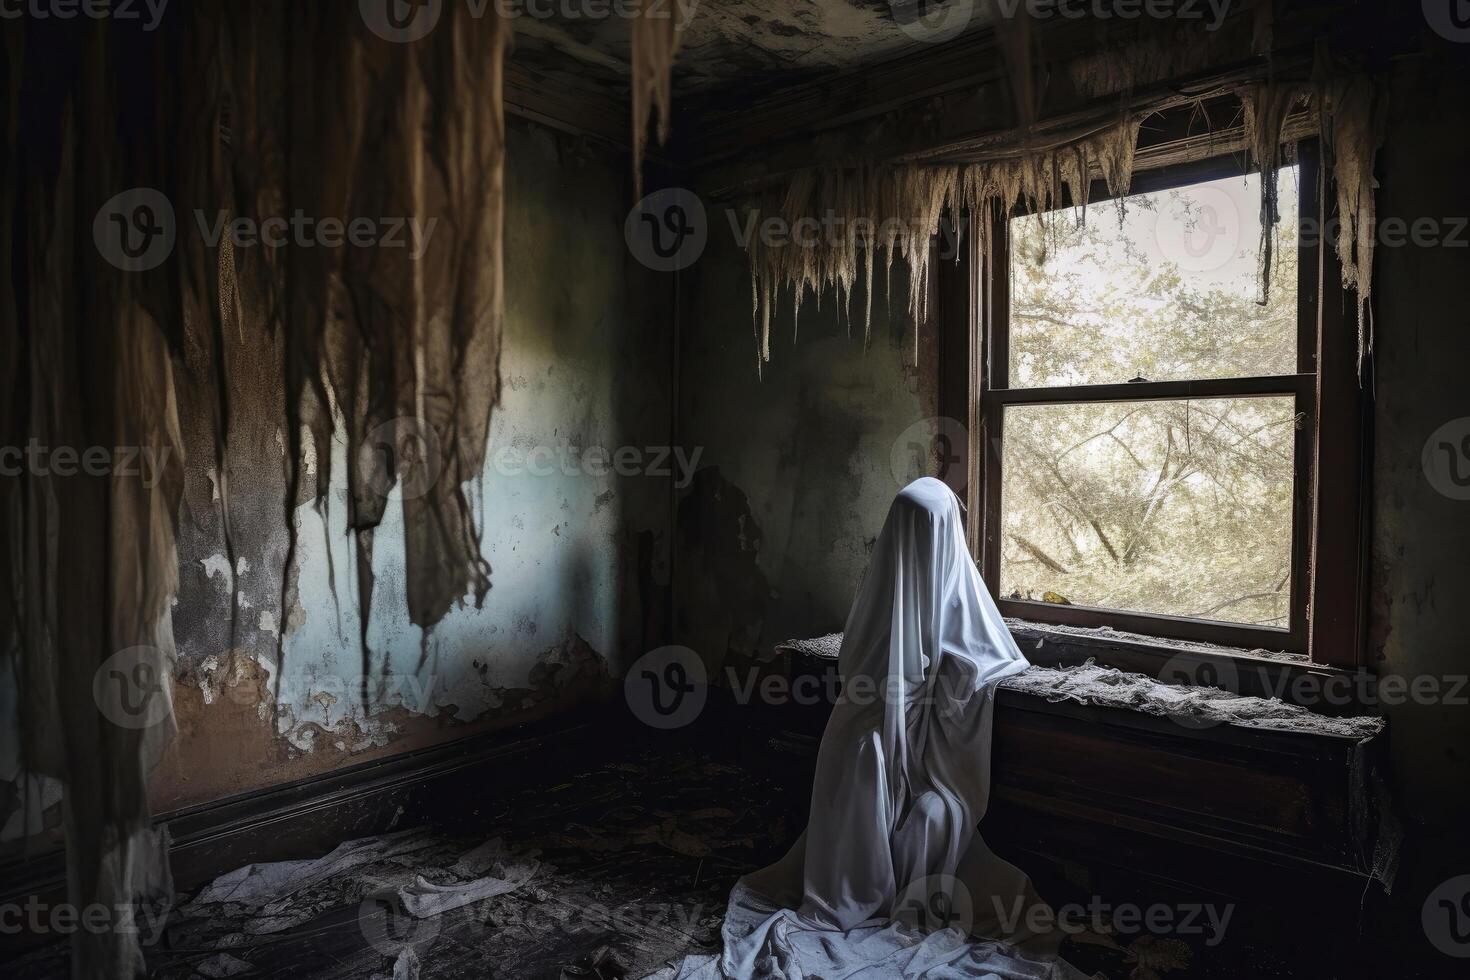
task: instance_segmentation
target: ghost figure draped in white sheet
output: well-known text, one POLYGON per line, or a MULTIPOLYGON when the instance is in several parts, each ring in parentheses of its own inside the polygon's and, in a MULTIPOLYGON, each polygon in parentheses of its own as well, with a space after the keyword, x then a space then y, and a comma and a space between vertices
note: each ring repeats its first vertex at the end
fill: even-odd
POLYGON ((926 477, 909 485, 894 500, 849 615, 839 659, 844 688, 821 740, 808 829, 781 861, 740 881, 732 892, 723 932, 724 950, 719 957, 692 957, 661 976, 681 978, 810 978, 967 977, 1041 978, 1081 976, 1054 955, 1054 937, 1029 931, 1026 925, 1047 921, 1026 876, 987 850, 976 829, 987 805, 995 684, 1029 666, 1012 639, 967 550, 957 498, 942 482, 926 477))

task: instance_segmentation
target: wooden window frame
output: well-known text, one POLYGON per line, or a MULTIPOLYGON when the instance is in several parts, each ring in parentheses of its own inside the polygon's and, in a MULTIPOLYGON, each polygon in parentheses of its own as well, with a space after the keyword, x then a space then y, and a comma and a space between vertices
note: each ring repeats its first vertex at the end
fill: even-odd
MULTIPOLYGON (((1297 372, 1280 376, 1011 389, 1008 385, 1009 218, 998 206, 990 216, 988 253, 977 235, 967 235, 958 262, 941 263, 935 291, 940 321, 940 398, 943 415, 966 419, 970 442, 967 460, 970 547, 1003 615, 1040 624, 1113 628, 1162 640, 1207 642, 1229 648, 1273 650, 1310 657, 1313 662, 1344 667, 1362 666, 1366 587, 1368 398, 1359 382, 1353 308, 1344 290, 1336 251, 1317 234, 1305 236, 1299 251, 1297 372), (1299 417, 1295 448, 1291 598, 1288 629, 1281 629, 1103 608, 1008 599, 1000 595, 1001 464, 1004 434, 1003 415, 1007 406, 1112 401, 1148 401, 1272 395, 1292 397, 1299 417)), ((1138 171, 1128 193, 1145 193, 1248 172, 1238 154, 1193 160, 1138 171)), ((1316 138, 1297 140, 1302 226, 1320 230, 1333 202, 1324 192, 1316 138)), ((1107 197, 1105 188, 1094 186, 1094 203, 1107 197)))

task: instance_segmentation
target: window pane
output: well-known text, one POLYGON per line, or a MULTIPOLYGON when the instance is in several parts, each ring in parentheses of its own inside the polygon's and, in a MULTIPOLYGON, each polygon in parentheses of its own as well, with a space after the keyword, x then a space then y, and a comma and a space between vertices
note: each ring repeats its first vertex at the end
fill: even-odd
POLYGON ((1010 387, 1119 383, 1139 377, 1154 381, 1289 374, 1296 373, 1298 170, 1294 166, 1278 172, 1281 221, 1276 230, 1270 305, 1259 306, 1260 176, 1253 174, 1127 197, 1121 222, 1113 202, 1093 203, 1081 228, 1071 212, 1052 212, 1044 225, 1034 215, 1011 219, 1010 387))
POLYGON ((1010 406, 1004 410, 1001 594, 1008 597, 1285 628, 1289 625, 1295 418, 1292 397, 1272 397, 1010 406))

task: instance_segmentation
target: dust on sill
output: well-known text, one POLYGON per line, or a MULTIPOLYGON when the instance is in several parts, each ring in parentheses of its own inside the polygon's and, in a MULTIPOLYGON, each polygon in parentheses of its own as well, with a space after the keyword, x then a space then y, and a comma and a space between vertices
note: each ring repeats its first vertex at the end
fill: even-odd
MULTIPOLYGON (((1122 709, 1175 720, 1188 727, 1201 728, 1223 724, 1252 729, 1364 740, 1382 733, 1385 720, 1371 716, 1330 717, 1278 699, 1239 695, 1216 687, 1166 683, 1142 674, 1102 666, 1089 659, 1083 664, 1060 667, 1031 666, 1027 671, 1001 681, 1000 688, 1058 703, 1063 701, 1122 709)), ((1186 649, 1213 655, 1238 653, 1229 649, 1205 644, 1168 641, 1167 647, 1157 640, 1104 628, 1087 630, 1048 626, 1042 631, 1032 624, 1011 620, 1007 625, 1024 639, 1036 639, 1037 632, 1063 632, 1069 635, 1135 642, 1168 649, 1186 649)), ((837 633, 816 638, 789 640, 777 645, 777 651, 836 662, 843 634, 837 633)), ((1289 662, 1303 662, 1296 656, 1263 654, 1275 659, 1289 656, 1289 662)), ((1249 651, 1249 655, 1262 656, 1263 652, 1249 651)))

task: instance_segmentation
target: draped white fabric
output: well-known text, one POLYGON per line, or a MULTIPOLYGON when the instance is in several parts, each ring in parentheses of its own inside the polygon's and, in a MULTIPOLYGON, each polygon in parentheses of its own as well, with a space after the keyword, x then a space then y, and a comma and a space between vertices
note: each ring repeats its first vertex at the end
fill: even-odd
POLYGON ((720 957, 692 957, 665 976, 684 978, 747 977, 797 978, 960 977, 1050 978, 1079 975, 1054 955, 1053 937, 1029 932, 1025 923, 1046 921, 1027 914, 1040 905, 1026 876, 987 850, 975 827, 987 808, 995 684, 1029 666, 1005 626, 966 548, 957 498, 942 482, 926 477, 905 487, 893 503, 849 615, 839 658, 844 687, 821 742, 808 829, 781 861, 740 881, 731 895, 720 957))

